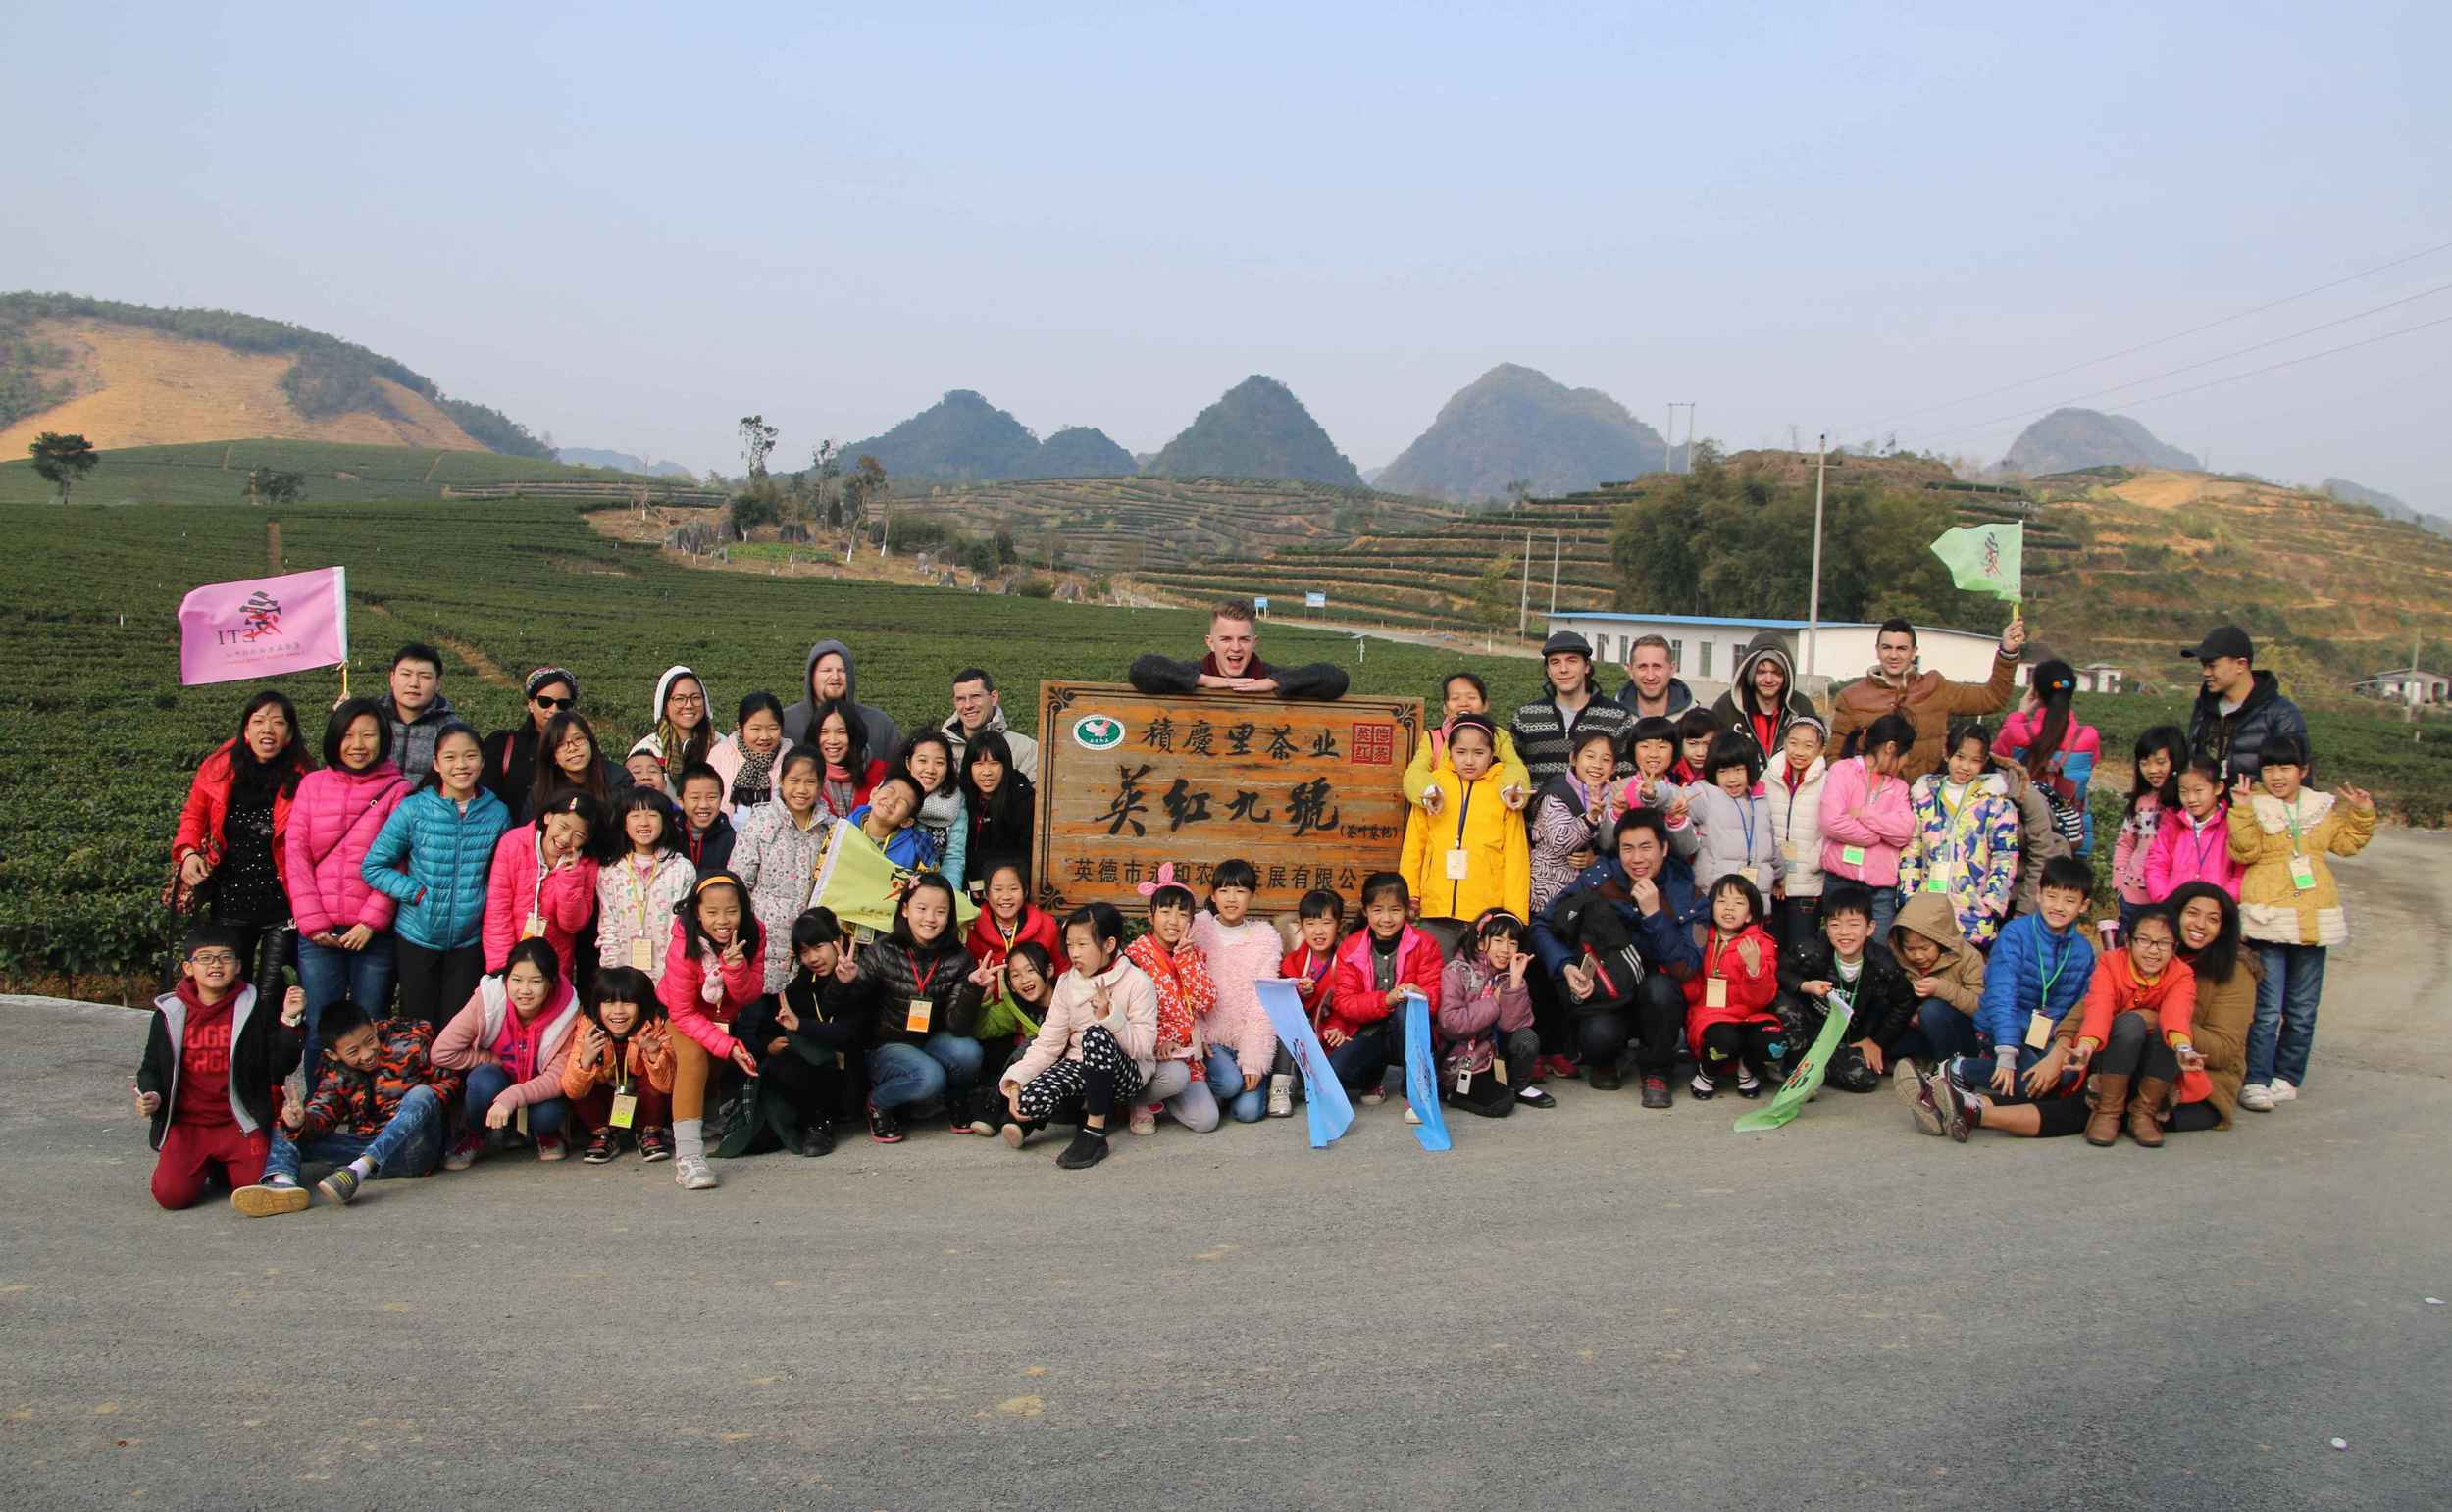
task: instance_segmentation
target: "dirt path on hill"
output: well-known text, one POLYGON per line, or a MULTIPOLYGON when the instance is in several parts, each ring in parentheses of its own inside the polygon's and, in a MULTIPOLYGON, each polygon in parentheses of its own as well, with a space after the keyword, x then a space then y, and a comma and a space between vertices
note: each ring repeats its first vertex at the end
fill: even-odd
MULTIPOLYGON (((458 657, 474 670, 481 680, 498 686, 519 688, 523 685, 520 680, 511 676, 494 660, 472 644, 456 638, 436 633, 432 637, 435 644, 458 657)), ((365 611, 395 622, 399 618, 381 602, 366 601, 359 606, 365 611)))

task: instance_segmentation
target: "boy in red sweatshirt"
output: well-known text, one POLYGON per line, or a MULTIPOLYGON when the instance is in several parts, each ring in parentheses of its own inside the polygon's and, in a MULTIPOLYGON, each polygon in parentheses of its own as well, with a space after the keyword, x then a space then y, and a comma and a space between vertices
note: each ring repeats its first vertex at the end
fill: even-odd
POLYGON ((270 1148, 276 1089, 300 1061, 305 997, 301 988, 288 988, 279 1015, 262 1009, 255 988, 242 981, 238 935, 227 927, 203 923, 189 932, 182 949, 181 979, 174 992, 158 997, 145 1050, 133 1085, 138 1116, 149 1121, 149 1141, 160 1155, 150 1183, 153 1197, 167 1211, 196 1204, 215 1176, 234 1189, 260 1182, 270 1148))

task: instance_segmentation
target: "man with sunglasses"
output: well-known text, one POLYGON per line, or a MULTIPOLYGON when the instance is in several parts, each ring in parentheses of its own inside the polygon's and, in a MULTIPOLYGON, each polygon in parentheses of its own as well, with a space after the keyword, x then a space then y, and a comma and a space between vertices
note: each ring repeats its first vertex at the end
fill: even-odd
POLYGON ((516 812, 530 798, 542 731, 555 714, 577 709, 578 685, 575 675, 562 667, 546 666, 531 670, 524 681, 526 718, 514 728, 498 731, 486 736, 482 747, 484 762, 481 782, 516 812))

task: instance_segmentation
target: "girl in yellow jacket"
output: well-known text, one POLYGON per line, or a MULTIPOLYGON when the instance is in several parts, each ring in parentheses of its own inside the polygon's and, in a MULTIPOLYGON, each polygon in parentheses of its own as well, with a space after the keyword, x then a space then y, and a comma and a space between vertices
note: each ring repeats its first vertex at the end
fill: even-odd
POLYGON ((2238 1105, 2260 1113, 2296 1098, 2307 1072, 2328 947, 2347 940, 2346 919, 2326 857, 2354 855, 2372 839, 2377 820, 2371 795, 2346 784, 2335 795, 2302 787, 2310 758, 2302 737, 2284 732, 2267 739, 2257 780, 2240 778, 2227 818, 2229 854, 2242 868, 2239 896, 2244 942, 2253 947, 2262 968, 2238 1105))
MULTIPOLYGON (((1447 750, 1447 729, 1445 724, 1425 731, 1401 781, 1407 804, 1436 817, 1456 796, 1456 774, 1447 750)), ((1508 809, 1522 810, 1532 796, 1530 780, 1507 730, 1496 731, 1496 766, 1503 782, 1502 796, 1508 809)), ((1458 672, 1450 675, 1444 685, 1443 722, 1465 714, 1488 715, 1486 684, 1476 673, 1458 672)))
POLYGON ((1520 918, 1528 913, 1531 877, 1530 844, 1523 818, 1504 801, 1506 780, 1497 763, 1498 731, 1487 715, 1464 713, 1449 722, 1447 745, 1456 792, 1436 816, 1416 807, 1408 815, 1402 871, 1413 897, 1419 901, 1422 927, 1439 939, 1444 953, 1452 957, 1475 919, 1492 909, 1504 909, 1520 918))

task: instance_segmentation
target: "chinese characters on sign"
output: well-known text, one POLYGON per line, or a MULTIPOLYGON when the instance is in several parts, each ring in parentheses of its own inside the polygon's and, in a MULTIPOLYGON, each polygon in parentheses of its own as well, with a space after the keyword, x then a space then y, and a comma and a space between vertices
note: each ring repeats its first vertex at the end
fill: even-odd
POLYGON ((1049 681, 1042 684, 1042 746, 1035 876, 1041 905, 1057 911, 1098 899, 1138 908, 1136 886, 1171 861, 1178 879, 1200 890, 1222 859, 1247 859, 1261 875, 1258 913, 1291 912, 1305 889, 1330 886, 1353 898, 1364 875, 1398 864, 1405 815, 1399 780, 1421 730, 1418 700, 1363 699, 1306 703, 1227 696, 1156 696, 1114 685, 1049 681), (1073 736, 1085 722, 1101 735, 1096 743, 1073 736))

